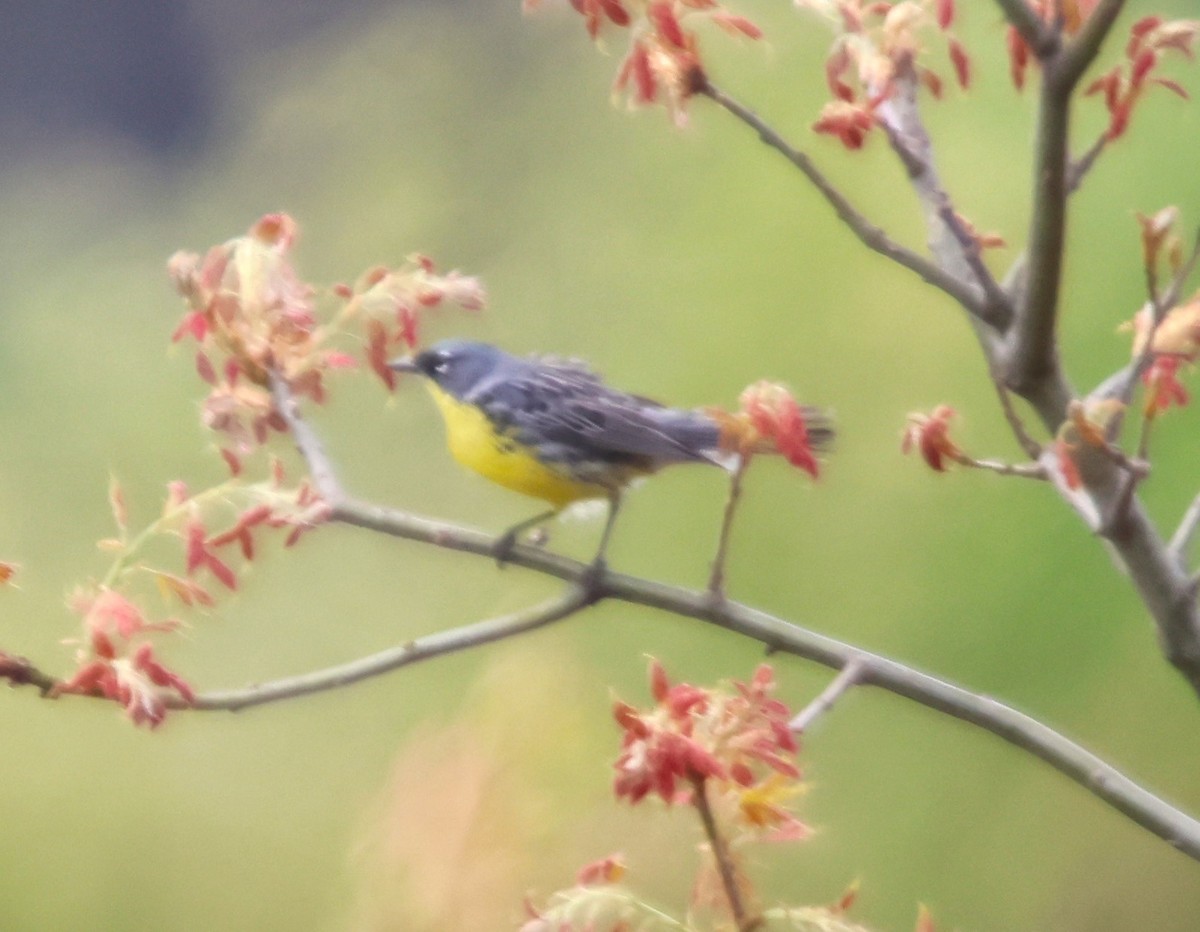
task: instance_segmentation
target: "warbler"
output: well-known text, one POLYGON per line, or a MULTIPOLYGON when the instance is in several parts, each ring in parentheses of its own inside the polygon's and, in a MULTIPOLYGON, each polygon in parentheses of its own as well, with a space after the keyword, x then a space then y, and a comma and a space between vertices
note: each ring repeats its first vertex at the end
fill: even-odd
MULTIPOLYGON (((390 369, 422 375, 444 419, 449 450, 458 463, 505 487, 549 503, 552 508, 514 526, 498 539, 495 554, 502 563, 522 531, 548 520, 570 505, 583 500, 607 499, 610 507, 593 568, 601 567, 624 490, 633 480, 678 463, 702 463, 729 468, 732 456, 721 449, 721 428, 714 418, 700 410, 681 410, 606 386, 597 374, 578 361, 543 357, 519 358, 489 344, 447 339, 414 356, 391 360, 390 369)), ((816 449, 826 448, 834 436, 829 418, 819 408, 803 408, 811 446, 816 449)))

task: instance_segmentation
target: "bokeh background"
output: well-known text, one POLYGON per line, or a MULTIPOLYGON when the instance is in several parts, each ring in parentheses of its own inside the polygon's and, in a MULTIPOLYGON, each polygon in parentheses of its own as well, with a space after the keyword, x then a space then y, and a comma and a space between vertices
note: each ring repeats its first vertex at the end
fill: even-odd
MULTIPOLYGON (((112 533, 105 493, 110 471, 122 480, 136 523, 157 513, 166 480, 211 484, 224 470, 197 418, 200 389, 188 352, 167 349, 179 306, 163 275, 167 256, 236 236, 264 211, 290 210, 303 227, 297 262, 309 280, 331 284, 418 250, 485 279, 493 300, 482 317, 448 312, 430 323, 429 336, 470 335, 515 349, 585 355, 618 384, 682 404, 730 403, 756 377, 781 378, 840 415, 840 447, 816 488, 778 463, 755 468, 739 520, 729 583, 735 597, 1006 700, 1068 733, 1185 808, 1200 812, 1200 708, 1160 657, 1151 624, 1110 558, 1045 487, 983 474, 933 475, 897 449, 906 412, 948 401, 962 412, 961 437, 977 454, 1016 458, 967 327, 945 298, 860 248, 798 175, 731 120, 699 103, 682 133, 658 110, 631 114, 607 102, 621 41, 598 56, 565 5, 523 18, 516 2, 80 2, 7 5, 0 82, 0 558, 21 562, 20 589, 0 592, 0 647, 66 672, 75 625, 62 596, 104 569, 94 541, 112 533)), ((750 674, 762 649, 722 632, 626 605, 606 605, 549 630, 336 692, 239 714, 178 714, 155 734, 134 729, 108 703, 40 700, 29 689, 0 696, 0 929, 493 930, 519 925, 522 895, 567 886, 581 862, 624 850, 636 885, 669 909, 687 899, 698 829, 686 815, 617 806, 608 789, 618 736, 608 714, 611 694, 643 701, 645 654, 697 683, 750 674)), ((881 929, 909 929, 920 900, 945 928, 984 930, 1196 929, 1199 868, 1040 763, 985 734, 875 690, 849 695, 806 741, 804 817, 820 831, 806 845, 763 852, 756 865, 767 901, 827 903, 861 878, 857 918, 881 929)), ((335 526, 257 561, 240 591, 165 650, 200 689, 236 686, 345 661, 422 634, 537 602, 556 586, 529 573, 335 526)), ((1135 213, 1178 203, 1190 228, 1200 219, 1199 111, 1164 93, 1149 98, 1128 138, 1106 155, 1074 204, 1063 331, 1075 384, 1088 387, 1125 361, 1129 341, 1114 330, 1143 300, 1135 213)), ((450 467, 432 405, 409 385, 392 399, 362 373, 339 376, 329 406, 312 414, 352 490, 367 498, 495 530, 529 514, 527 503, 450 467)), ((807 130, 823 98, 824 25, 784 4, 748 0, 737 7, 767 30, 763 44, 704 35, 715 78, 805 147, 885 226, 920 244, 915 203, 880 139, 853 156, 807 130)), ((961 34, 976 58, 976 86, 927 111, 942 168, 963 212, 1019 248, 1026 219, 1031 102, 1008 86, 1001 19, 990 3, 963 4, 961 34)), ((616 568, 693 586, 702 584, 725 490, 717 473, 680 470, 652 481, 630 500, 611 553, 616 568)), ((1196 411, 1164 422, 1146 498, 1170 526, 1197 489, 1196 411)), ((828 681, 828 671, 785 657, 776 661, 785 699, 800 706, 828 681)), ((586 556, 598 526, 559 526, 551 546, 586 556)), ((1119 30, 1146 12, 1195 13, 1189 0, 1134 1, 1119 30)), ((1104 123, 1096 102, 1079 107, 1077 137, 1088 142, 1104 123)))

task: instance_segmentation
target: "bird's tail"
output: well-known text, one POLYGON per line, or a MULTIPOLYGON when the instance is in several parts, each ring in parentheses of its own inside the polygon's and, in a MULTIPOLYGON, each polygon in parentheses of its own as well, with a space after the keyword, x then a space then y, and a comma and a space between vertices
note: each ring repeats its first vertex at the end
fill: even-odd
MULTIPOLYGON (((655 419, 663 433, 669 437, 677 454, 675 459, 707 461, 728 469, 735 468, 739 456, 723 440, 721 422, 708 411, 687 411, 665 408, 655 412, 655 419)), ((826 409, 813 406, 802 406, 800 410, 803 418, 806 444, 813 453, 819 454, 831 451, 835 437, 832 414, 826 409)), ((776 438, 764 437, 752 448, 755 454, 779 454, 781 450, 776 438)))
POLYGON ((832 449, 836 434, 831 410, 813 406, 802 406, 801 410, 804 418, 809 445, 815 452, 827 452, 832 449))

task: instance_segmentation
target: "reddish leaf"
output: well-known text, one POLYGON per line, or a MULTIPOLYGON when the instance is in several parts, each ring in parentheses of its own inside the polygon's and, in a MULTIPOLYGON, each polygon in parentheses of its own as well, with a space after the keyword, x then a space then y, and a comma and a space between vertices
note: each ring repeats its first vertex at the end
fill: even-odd
POLYGON ((201 379, 207 383, 215 386, 217 382, 215 371, 209 358, 203 351, 198 351, 195 360, 197 372, 201 379))
POLYGON ((960 87, 967 89, 970 83, 970 59, 965 49, 957 39, 949 39, 948 50, 960 87))

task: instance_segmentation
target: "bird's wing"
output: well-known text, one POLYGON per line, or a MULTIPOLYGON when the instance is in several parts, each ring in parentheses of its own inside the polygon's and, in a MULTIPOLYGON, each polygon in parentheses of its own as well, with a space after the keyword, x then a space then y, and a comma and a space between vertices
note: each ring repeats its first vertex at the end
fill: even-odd
POLYGON ((546 458, 574 461, 600 460, 614 462, 644 460, 646 466, 688 461, 711 461, 719 441, 717 425, 703 414, 667 408, 652 400, 610 389, 592 372, 576 362, 532 361, 486 385, 471 400, 480 405, 499 427, 509 430, 523 443, 540 445, 546 458))

